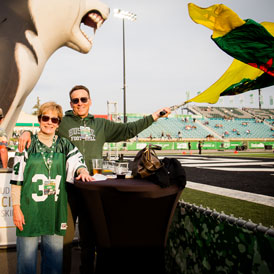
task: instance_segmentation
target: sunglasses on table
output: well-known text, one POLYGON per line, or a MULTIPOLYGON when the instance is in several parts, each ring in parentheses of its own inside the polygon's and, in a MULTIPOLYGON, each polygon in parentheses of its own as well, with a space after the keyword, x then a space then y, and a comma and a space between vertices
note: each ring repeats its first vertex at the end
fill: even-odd
POLYGON ((58 117, 50 117, 46 115, 43 115, 38 117, 41 121, 46 122, 48 122, 50 119, 52 123, 57 124, 61 121, 60 120, 58 117))
POLYGON ((87 97, 83 97, 79 98, 75 98, 71 99, 71 102, 74 104, 78 104, 79 103, 79 99, 82 103, 87 103, 89 98, 87 97))

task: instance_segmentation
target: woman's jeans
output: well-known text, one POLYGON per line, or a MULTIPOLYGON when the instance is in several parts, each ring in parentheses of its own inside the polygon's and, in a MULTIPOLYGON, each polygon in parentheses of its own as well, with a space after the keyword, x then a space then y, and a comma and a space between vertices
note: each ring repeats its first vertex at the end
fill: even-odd
MULTIPOLYGON (((63 247, 63 236, 55 235, 42 235, 41 238, 40 251, 41 249, 41 274, 62 274, 63 247)), ((38 246, 40 237, 17 237, 17 274, 35 274, 37 269, 37 262, 38 246)))

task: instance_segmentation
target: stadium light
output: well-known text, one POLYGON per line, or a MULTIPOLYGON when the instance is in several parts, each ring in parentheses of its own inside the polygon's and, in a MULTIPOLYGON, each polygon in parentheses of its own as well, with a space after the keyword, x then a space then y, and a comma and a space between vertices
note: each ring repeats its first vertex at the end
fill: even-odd
POLYGON ((125 54, 125 20, 136 21, 137 19, 137 15, 131 12, 126 11, 119 9, 114 9, 114 16, 118 18, 122 19, 123 35, 123 105, 124 119, 124 123, 128 122, 127 121, 126 110, 126 70, 125 65, 126 61, 125 54))

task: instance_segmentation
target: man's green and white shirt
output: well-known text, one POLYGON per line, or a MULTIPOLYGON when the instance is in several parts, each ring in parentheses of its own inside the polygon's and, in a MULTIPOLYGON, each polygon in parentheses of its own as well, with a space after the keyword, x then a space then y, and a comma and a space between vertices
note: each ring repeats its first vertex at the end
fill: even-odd
POLYGON ((65 235, 67 224, 67 201, 66 182, 73 183, 76 172, 80 167, 86 167, 84 163, 82 155, 76 147, 68 140, 64 138, 58 137, 53 150, 53 158, 49 177, 49 171, 42 156, 40 149, 44 152, 45 158, 49 158, 51 149, 39 141, 37 135, 33 135, 30 148, 25 150, 21 154, 18 150, 15 155, 13 171, 10 183, 22 186, 21 193, 21 209, 24 215, 25 223, 23 227, 23 231, 17 230, 17 236, 30 236, 51 235, 55 234, 60 235, 65 235))

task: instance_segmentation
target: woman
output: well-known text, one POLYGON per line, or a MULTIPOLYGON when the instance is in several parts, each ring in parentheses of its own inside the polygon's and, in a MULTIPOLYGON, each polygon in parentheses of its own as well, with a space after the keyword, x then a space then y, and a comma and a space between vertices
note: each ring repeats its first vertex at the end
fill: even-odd
POLYGON ((40 124, 40 130, 37 135, 33 135, 31 145, 28 149, 23 151, 22 153, 16 152, 11 180, 12 199, 14 214, 13 219, 16 226, 17 244, 17 273, 21 274, 25 273, 29 274, 36 273, 38 243, 41 235, 41 273, 46 274, 53 274, 62 273, 63 236, 65 235, 67 227, 67 203, 66 182, 73 183, 75 175, 77 180, 89 181, 94 180, 89 174, 84 163, 82 155, 74 145, 70 143, 67 139, 58 137, 55 133, 63 116, 62 107, 53 102, 49 102, 42 105, 38 111, 38 120, 40 124))

